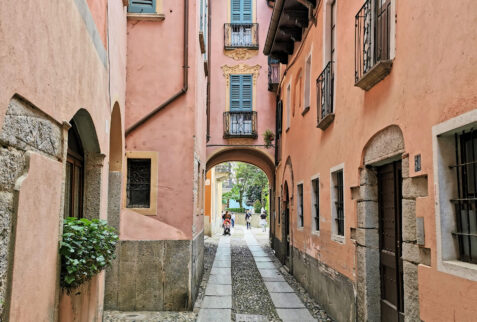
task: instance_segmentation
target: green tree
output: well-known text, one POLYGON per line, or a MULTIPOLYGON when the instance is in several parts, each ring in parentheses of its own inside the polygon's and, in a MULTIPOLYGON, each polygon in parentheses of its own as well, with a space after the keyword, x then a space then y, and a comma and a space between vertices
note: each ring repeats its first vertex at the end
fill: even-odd
POLYGON ((232 178, 234 183, 234 187, 237 187, 238 191, 240 207, 243 208, 243 202, 245 196, 248 200, 248 204, 253 204, 257 199, 263 205, 269 189, 268 178, 262 170, 255 166, 240 162, 238 162, 233 165, 232 172, 232 178))

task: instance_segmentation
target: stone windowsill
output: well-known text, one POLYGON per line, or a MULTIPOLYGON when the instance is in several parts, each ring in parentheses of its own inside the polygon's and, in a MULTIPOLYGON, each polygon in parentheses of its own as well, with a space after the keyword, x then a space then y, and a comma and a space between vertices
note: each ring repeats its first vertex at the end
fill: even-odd
POLYGON ((472 263, 464 262, 457 260, 443 260, 441 263, 441 267, 440 271, 457 276, 461 278, 469 279, 477 282, 477 265, 472 263))
POLYGON ((127 18, 131 20, 136 20, 155 21, 161 21, 165 19, 165 15, 164 14, 152 13, 127 13, 127 18))
POLYGON ((371 89, 375 85, 382 80, 391 72, 392 64, 392 60, 384 60, 378 62, 366 73, 355 83, 355 86, 359 87, 367 91, 371 89))
POLYGON ((313 232, 312 230, 312 235, 318 237, 320 237, 320 231, 318 230, 314 230, 313 232))
POLYGON ((345 242, 345 237, 340 235, 333 234, 332 233, 331 240, 341 244, 344 244, 345 242))
POLYGON ((329 113, 321 120, 319 122, 317 126, 319 128, 324 131, 325 130, 329 127, 330 124, 334 121, 335 115, 334 113, 329 113))

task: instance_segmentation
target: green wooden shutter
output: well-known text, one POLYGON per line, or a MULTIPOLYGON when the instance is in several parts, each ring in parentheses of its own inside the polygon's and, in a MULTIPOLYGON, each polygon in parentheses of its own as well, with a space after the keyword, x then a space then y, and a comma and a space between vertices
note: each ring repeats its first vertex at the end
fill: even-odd
POLYGON ((230 75, 230 109, 232 110, 236 110, 240 109, 241 105, 241 75, 230 75))
POLYGON ((133 13, 156 13, 156 0, 129 0, 128 12, 133 13))
POLYGON ((241 75, 242 77, 242 109, 245 110, 252 110, 252 102, 253 92, 252 85, 253 87, 252 79, 252 75, 241 75))
POLYGON ((231 0, 231 22, 234 23, 238 23, 242 22, 241 19, 242 18, 241 11, 241 0, 231 0))
POLYGON ((252 0, 242 0, 242 18, 241 22, 246 23, 252 23, 252 0))

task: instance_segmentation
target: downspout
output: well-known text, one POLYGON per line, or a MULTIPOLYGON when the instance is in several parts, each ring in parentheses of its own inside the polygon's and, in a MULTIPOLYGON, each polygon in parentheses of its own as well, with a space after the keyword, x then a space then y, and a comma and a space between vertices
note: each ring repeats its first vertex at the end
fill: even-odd
POLYGON ((145 123, 154 116, 160 111, 183 95, 188 91, 188 55, 188 51, 189 19, 189 0, 184 0, 184 19, 183 52, 183 86, 178 92, 137 122, 128 128, 125 133, 127 137, 131 132, 132 132, 145 123))
POLYGON ((209 142, 210 138, 210 97, 211 91, 210 87, 211 69, 211 33, 212 35, 211 29, 212 31, 211 24, 211 15, 212 11, 211 6, 212 1, 208 1, 208 24, 207 28, 208 36, 207 34, 208 45, 207 43, 208 48, 207 53, 208 64, 207 87, 206 111, 207 122, 206 135, 206 142, 209 142))

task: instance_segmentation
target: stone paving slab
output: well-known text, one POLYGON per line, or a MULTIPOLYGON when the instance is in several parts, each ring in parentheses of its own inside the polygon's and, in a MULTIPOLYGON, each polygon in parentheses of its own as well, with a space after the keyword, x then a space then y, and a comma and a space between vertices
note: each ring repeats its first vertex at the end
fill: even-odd
POLYGON ((271 293, 294 293, 294 291, 289 285, 287 282, 264 282, 270 294, 271 293))
POLYGON ((208 283, 215 284, 221 284, 230 285, 232 284, 232 280, 230 275, 211 275, 210 274, 208 283))
POLYGON ((231 309, 232 307, 232 297, 233 296, 230 295, 226 296, 205 296, 201 304, 201 308, 210 309, 231 309))
POLYGON ((212 284, 208 283, 205 291, 205 295, 216 296, 231 296, 232 294, 232 286, 230 285, 216 284, 212 284))
POLYGON ((273 262, 259 261, 261 262, 256 262, 256 265, 258 269, 276 269, 276 268, 273 262))
POLYGON ((227 322, 231 321, 231 317, 232 311, 231 309, 200 309, 199 314, 197 322, 205 322, 216 321, 227 322))
POLYGON ((281 276, 281 275, 275 268, 271 269, 260 269, 259 267, 259 271, 262 277, 274 277, 281 276))
POLYGON ((267 322, 269 321, 266 316, 260 315, 241 314, 236 314, 235 321, 238 322, 267 322))
POLYGON ((294 293, 270 293, 270 295, 274 304, 277 309, 280 308, 305 308, 304 304, 301 301, 298 296, 294 293))
POLYGON ((259 262, 272 262, 272 260, 268 257, 254 257, 256 263, 259 262))
POLYGON ((217 275, 226 274, 231 274, 231 268, 213 267, 210 272, 211 275, 217 275))
POLYGON ((307 309, 277 309, 277 312, 279 316, 282 320, 284 322, 309 322, 316 321, 318 320, 314 319, 307 309))
POLYGON ((231 262, 226 260, 222 260, 224 261, 214 261, 213 268, 231 268, 231 262))
POLYGON ((252 252, 252 254, 254 258, 259 257, 268 257, 268 256, 265 252, 261 252, 255 251, 257 252, 252 252))

